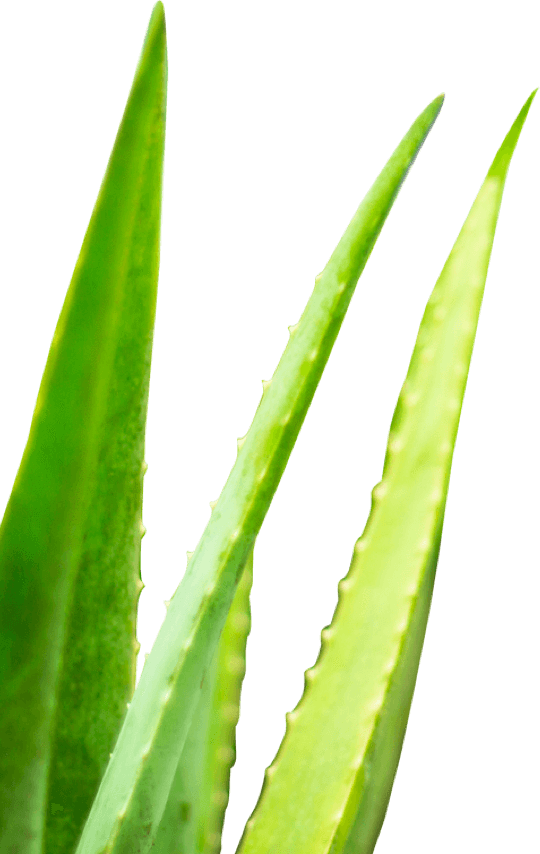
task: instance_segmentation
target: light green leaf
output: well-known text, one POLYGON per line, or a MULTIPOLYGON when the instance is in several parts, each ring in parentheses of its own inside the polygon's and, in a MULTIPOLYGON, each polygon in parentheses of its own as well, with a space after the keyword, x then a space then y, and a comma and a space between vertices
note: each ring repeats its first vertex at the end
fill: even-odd
POLYGON ((532 100, 530 96, 497 155, 430 298, 391 427, 382 481, 373 491, 373 505, 364 533, 356 544, 349 573, 339 586, 339 601, 332 624, 323 630, 321 651, 316 665, 306 672, 306 689, 298 707, 287 716, 287 731, 275 761, 268 770, 260 799, 239 846, 239 854, 371 854, 384 818, 402 746, 430 606, 455 440, 495 229, 508 166, 532 100))

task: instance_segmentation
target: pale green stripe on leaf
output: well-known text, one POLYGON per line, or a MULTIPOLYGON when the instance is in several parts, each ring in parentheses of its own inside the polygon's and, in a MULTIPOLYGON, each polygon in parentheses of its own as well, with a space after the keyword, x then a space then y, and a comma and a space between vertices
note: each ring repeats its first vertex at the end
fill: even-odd
POLYGON ((402 183, 443 103, 439 97, 417 119, 364 200, 324 272, 317 279, 313 294, 255 414, 255 418, 201 540, 194 553, 181 584, 172 599, 165 620, 148 659, 78 847, 78 854, 132 854, 136 845, 140 854, 150 849, 166 805, 168 795, 200 693, 202 679, 211 662, 241 574, 280 479, 336 337, 356 283, 402 183))
POLYGON ((500 149, 430 298, 393 420, 382 481, 373 491, 373 505, 365 531, 356 545, 349 573, 339 586, 339 600, 332 624, 322 632, 321 652, 315 666, 306 672, 306 692, 296 709, 287 716, 287 731, 276 759, 267 771, 260 799, 239 846, 239 854, 273 854, 286 851, 301 854, 371 854, 385 814, 405 732, 427 620, 436 567, 453 450, 506 171, 530 104, 529 99, 500 149))

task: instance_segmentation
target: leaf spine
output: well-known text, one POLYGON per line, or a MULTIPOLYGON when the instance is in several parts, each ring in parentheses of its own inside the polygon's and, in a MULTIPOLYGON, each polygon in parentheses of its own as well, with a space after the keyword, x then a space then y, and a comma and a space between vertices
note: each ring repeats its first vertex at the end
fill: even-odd
POLYGON ((285 714, 286 722, 287 726, 294 724, 297 720, 300 714, 298 708, 294 710, 289 712, 285 714))
POLYGON ((227 721, 232 724, 236 725, 238 721, 239 715, 239 708, 238 704, 228 703, 223 707, 222 712, 222 717, 227 721))
POLYGON ((169 607, 171 602, 171 599, 167 600, 164 600, 164 604, 167 610, 168 610, 169 607))
POLYGON ((369 709, 372 715, 378 715, 384 704, 386 695, 386 684, 377 696, 369 703, 369 709))
POLYGON ((268 467, 266 465, 260 472, 258 476, 258 482, 262 482, 265 478, 267 475, 268 471, 268 467))
POLYGON ((297 322, 297 323, 288 327, 289 335, 292 337, 297 330, 299 326, 299 322, 297 322))
POLYGON ((263 396, 269 387, 271 383, 271 380, 265 381, 267 380, 262 380, 263 392, 263 396))
POLYGON ((418 589, 417 582, 412 580, 406 590, 407 597, 412 600, 413 599, 417 597, 418 593, 418 589))
POLYGON ((351 764, 351 770, 355 771, 356 772, 359 770, 363 763, 365 757, 365 753, 363 752, 358 755, 355 758, 351 764))
POLYGON ((345 808, 344 806, 336 812, 333 817, 333 822, 335 825, 339 825, 343 817, 345 808))
POLYGON ((319 671, 319 668, 315 665, 305 671, 305 677, 306 683, 309 683, 313 682, 319 671))
POLYGON ((351 589, 353 585, 353 580, 348 576, 338 582, 338 592, 341 594, 347 593, 351 589))
POLYGON ((222 837, 220 833, 216 832, 212 832, 206 836, 206 843, 210 848, 212 852, 217 852, 220 850, 221 842, 222 837))
POLYGON ((390 452, 395 454, 400 452, 404 446, 404 441, 402 437, 398 435, 394 435, 396 436, 391 437, 388 443, 388 448, 390 452))
POLYGON ((227 662, 227 669, 229 673, 239 675, 245 673, 245 664, 244 659, 240 656, 236 655, 229 658, 227 662))
POLYGON ((219 760, 225 765, 230 766, 233 764, 235 757, 235 751, 230 747, 225 745, 220 747, 217 755, 219 760))
POLYGON ((213 501, 210 501, 209 504, 212 511, 214 510, 218 502, 217 499, 213 501))
POLYGON ((387 663, 384 667, 383 671, 383 675, 386 676, 390 676, 390 674, 394 671, 396 664, 396 658, 392 657, 387 663))
POLYGON ((186 552, 187 560, 188 565, 190 561, 193 556, 194 552, 192 551, 188 551, 186 552))
POLYGON ((233 616, 233 626, 237 632, 243 633, 249 629, 251 624, 251 621, 249 617, 246 613, 239 613, 233 616))
POLYGON ((418 392, 408 392, 403 395, 403 401, 405 405, 409 408, 413 408, 418 403, 419 397, 418 392))
POLYGON ((142 474, 145 475, 148 469, 148 463, 145 461, 143 461, 142 466, 142 474))
MULTIPOLYGON (((239 452, 243 446, 245 442, 246 436, 247 434, 242 437, 237 438, 237 452, 239 452)), ((264 386, 264 382, 263 380, 263 384, 264 386)))
POLYGON ((386 481, 382 481, 376 485, 372 491, 372 495, 375 501, 379 501, 384 498, 387 493, 388 489, 388 485, 386 481))
POLYGON ((146 527, 143 524, 141 520, 140 525, 140 535, 141 539, 144 537, 147 531, 146 527))
POLYGON ((397 626, 397 634, 401 636, 405 632, 407 628, 409 623, 409 619, 407 615, 400 620, 400 621, 397 626))
POLYGON ((430 545, 430 539, 427 535, 426 537, 422 538, 418 544, 417 553, 421 555, 425 555, 429 551, 430 545))
POLYGON ((433 490, 430 496, 430 500, 433 505, 436 506, 441 502, 443 496, 443 492, 442 487, 436 486, 433 490))

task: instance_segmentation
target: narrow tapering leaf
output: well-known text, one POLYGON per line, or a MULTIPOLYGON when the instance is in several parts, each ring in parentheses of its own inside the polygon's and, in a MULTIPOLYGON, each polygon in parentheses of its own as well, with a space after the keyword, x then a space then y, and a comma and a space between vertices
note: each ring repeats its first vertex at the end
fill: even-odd
POLYGON ((235 464, 181 584, 171 602, 165 620, 148 659, 78 847, 78 854, 131 854, 135 850, 142 854, 152 846, 198 699, 202 678, 212 659, 243 568, 284 469, 336 337, 358 279, 400 187, 443 103, 439 97, 417 119, 366 197, 317 283, 306 309, 265 392, 235 464))
MULTIPOLYGON (((119 341, 125 328, 126 290, 156 282, 158 258, 159 192, 164 100, 164 39, 163 10, 160 3, 155 11, 124 117, 54 336, 39 393, 28 442, 0 530, 0 822, 0 850, 6 854, 38 854, 42 851, 46 798, 63 651, 73 637, 68 621, 77 569, 86 564, 90 553, 103 559, 102 572, 110 570, 105 552, 100 552, 99 523, 88 515, 89 506, 101 488, 103 473, 95 477, 103 447, 103 423, 111 393, 115 361, 129 358, 119 341)), ((56 786, 60 785, 60 806, 64 807, 69 775, 88 772, 95 784, 97 767, 101 768, 103 746, 93 730, 86 755, 74 747, 75 730, 67 734, 65 713, 58 716, 56 786)), ((123 623, 119 644, 127 643, 126 620, 132 624, 136 579, 130 569, 131 581, 126 582, 123 623)), ((110 688, 98 713, 108 739, 118 724, 117 697, 110 713, 103 707, 112 694, 110 688)), ((136 554, 130 531, 116 556, 134 563, 136 554)), ((128 643, 129 664, 122 665, 121 680, 131 680, 132 642, 128 643)), ((151 294, 140 308, 141 314, 152 316, 151 294)), ((75 659, 68 654, 68 667, 78 666, 75 659)), ((138 504, 134 492, 127 500, 138 504)), ((138 405, 144 410, 143 392, 138 405)), ((75 696, 66 701, 74 708, 75 696)), ((99 672, 89 678, 99 681, 99 672)))
POLYGON ((316 665, 306 672, 306 688, 298 707, 287 716, 287 731, 275 761, 267 771, 261 797, 240 844, 239 854, 274 854, 281 851, 302 854, 366 854, 372 853, 384 818, 400 754, 419 663, 433 587, 454 445, 506 172, 531 102, 530 97, 501 147, 430 298, 391 427, 382 481, 373 491, 373 505, 364 533, 356 545, 349 573, 340 584, 339 600, 332 624, 323 631, 321 651, 316 665))

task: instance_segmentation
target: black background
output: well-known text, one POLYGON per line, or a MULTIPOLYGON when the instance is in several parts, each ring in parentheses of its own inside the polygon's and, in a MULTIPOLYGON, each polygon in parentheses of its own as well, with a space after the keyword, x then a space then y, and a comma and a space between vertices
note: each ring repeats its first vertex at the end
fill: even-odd
MULTIPOLYGON (((299 701, 303 671, 316 661, 320 629, 330 621, 336 600, 336 583, 347 571, 351 549, 367 518, 370 490, 380 476, 388 427, 425 302, 498 146, 539 77, 528 23, 513 10, 505 22, 472 21, 466 12, 400 15, 382 7, 372 20, 357 19, 338 4, 319 14, 310 7, 202 8, 195 13, 169 1, 167 17, 170 68, 162 261, 148 427, 142 572, 145 585, 138 618, 142 652, 149 650, 185 564, 185 549, 194 549, 236 455, 236 437, 246 434, 261 393, 260 380, 271 376, 287 339, 287 325, 297 321, 314 282, 366 190, 414 118, 438 92, 447 91, 447 102, 388 220, 363 276, 254 553, 253 621, 223 852, 233 852, 284 730, 283 714, 299 701)), ((460 429, 434 601, 406 744, 378 854, 414 839, 415 851, 431 851, 434 844, 481 846, 501 798, 516 797, 521 785, 512 779, 520 733, 528 728, 526 611, 537 526, 525 502, 536 468, 534 412, 537 326, 533 307, 538 287, 538 151, 540 104, 536 99, 516 153, 505 192, 460 429)), ((16 51, 4 63, 4 262, 2 338, 4 455, 2 473, 6 499, 21 455, 48 346, 127 94, 152 4, 96 3, 80 6, 62 3, 6 12, 5 36, 16 51)))

